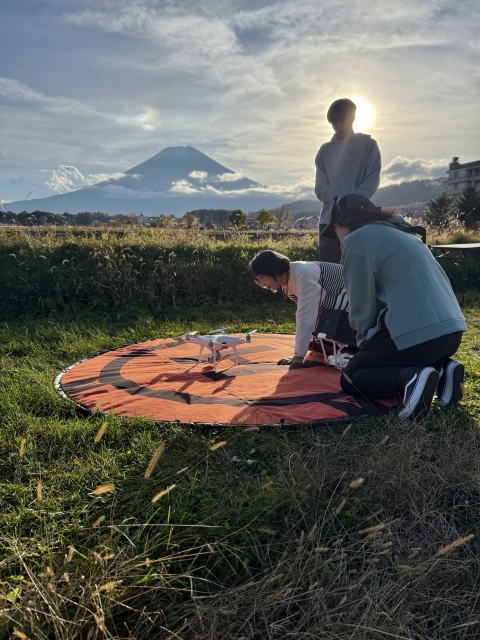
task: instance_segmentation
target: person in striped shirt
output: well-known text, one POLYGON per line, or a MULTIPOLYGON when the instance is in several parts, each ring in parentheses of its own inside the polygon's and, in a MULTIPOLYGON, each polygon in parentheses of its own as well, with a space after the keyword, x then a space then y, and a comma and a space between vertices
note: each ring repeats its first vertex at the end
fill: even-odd
POLYGON ((309 261, 290 261, 288 257, 272 250, 264 250, 257 254, 251 261, 249 266, 252 276, 257 284, 274 292, 281 289, 285 299, 290 299, 297 304, 296 319, 296 335, 293 356, 280 360, 278 364, 294 366, 301 365, 307 353, 313 332, 317 324, 319 315, 323 308, 348 310, 348 300, 343 279, 343 269, 341 265, 327 262, 309 261))

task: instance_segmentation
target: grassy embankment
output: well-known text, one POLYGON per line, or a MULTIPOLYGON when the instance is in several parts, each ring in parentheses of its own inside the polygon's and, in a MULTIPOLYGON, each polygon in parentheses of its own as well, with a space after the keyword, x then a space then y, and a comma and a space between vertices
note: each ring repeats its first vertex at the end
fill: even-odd
POLYGON ((245 241, 240 235, 225 242, 202 236, 192 240, 132 231, 126 238, 41 234, 0 235, 0 256, 4 319, 0 331, 0 529, 1 533, 0 636, 24 638, 209 638, 221 640, 300 638, 354 639, 407 638, 467 639, 479 637, 480 469, 478 423, 480 408, 480 314, 475 303, 465 309, 470 328, 460 352, 467 369, 467 400, 460 407, 433 411, 428 420, 402 425, 393 417, 319 429, 305 427, 288 431, 206 431, 183 426, 114 417, 84 419, 52 390, 52 378, 60 369, 95 351, 128 342, 228 324, 233 330, 293 330, 294 307, 252 286, 242 268, 258 247, 274 245, 294 258, 314 257, 314 237, 302 236, 245 241), (151 457, 165 442, 165 448, 149 478, 144 476, 151 457), (112 483, 116 490, 95 496, 94 488, 112 483), (152 497, 174 484, 170 491, 153 504, 152 497))

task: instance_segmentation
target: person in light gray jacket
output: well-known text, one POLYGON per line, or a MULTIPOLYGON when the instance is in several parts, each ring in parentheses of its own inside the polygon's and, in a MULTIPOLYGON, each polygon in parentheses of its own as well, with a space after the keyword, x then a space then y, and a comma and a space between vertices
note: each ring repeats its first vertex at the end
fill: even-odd
POLYGON ((345 286, 349 300, 349 317, 351 326, 357 331, 357 344, 359 349, 344 371, 341 380, 343 390, 352 395, 361 395, 368 398, 403 397, 403 405, 398 416, 403 419, 427 415, 436 391, 438 405, 444 406, 458 402, 463 396, 464 366, 452 357, 459 348, 466 323, 447 276, 426 245, 411 232, 426 231, 421 227, 413 227, 404 223, 401 217, 374 206, 367 197, 356 194, 348 194, 334 203, 331 224, 341 244, 345 286))
POLYGON ((340 245, 334 232, 328 228, 333 204, 333 198, 355 193, 371 198, 376 192, 380 183, 381 160, 379 148, 375 140, 369 135, 354 132, 353 127, 357 107, 350 99, 340 99, 333 102, 327 113, 327 119, 331 123, 335 133, 330 142, 323 144, 318 152, 315 160, 316 172, 315 194, 322 203, 319 224, 319 249, 320 261, 340 263, 340 245))
POLYGON ((281 289, 285 299, 290 299, 297 304, 296 319, 296 333, 294 349, 294 355, 282 359, 277 363, 283 365, 298 366, 302 364, 312 338, 312 334, 317 324, 319 315, 324 308, 348 310, 348 301, 343 280, 343 271, 341 265, 320 262, 298 261, 291 262, 286 256, 271 250, 265 250, 257 254, 250 263, 250 271, 256 283, 260 286, 275 292, 281 289))

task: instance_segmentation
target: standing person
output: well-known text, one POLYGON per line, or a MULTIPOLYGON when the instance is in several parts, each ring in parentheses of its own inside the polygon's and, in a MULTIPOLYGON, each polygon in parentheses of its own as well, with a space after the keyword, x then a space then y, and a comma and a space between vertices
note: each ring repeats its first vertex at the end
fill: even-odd
POLYGON ((358 351, 347 366, 341 378, 342 389, 347 393, 373 399, 403 396, 403 406, 398 413, 400 420, 428 414, 436 390, 438 404, 442 407, 460 401, 463 396, 464 366, 451 358, 459 348, 466 324, 448 278, 426 244, 412 234, 420 229, 402 224, 402 218, 373 205, 367 197, 356 194, 348 194, 334 203, 331 224, 341 244, 344 279, 350 307, 349 312, 350 324, 357 332, 358 351))
POLYGON ((256 283, 260 286, 275 292, 282 289, 285 299, 289 298, 297 304, 296 321, 296 334, 293 356, 284 358, 277 363, 281 365, 300 366, 306 356, 313 332, 317 325, 319 313, 325 308, 344 310, 348 308, 348 300, 344 286, 342 269, 341 265, 319 262, 296 261, 292 262, 285 256, 275 251, 265 250, 257 254, 250 263, 250 271, 256 283))
POLYGON ((322 202, 319 231, 319 255, 321 261, 339 263, 341 255, 339 242, 333 231, 327 229, 330 219, 333 203, 333 198, 356 192, 370 199, 377 191, 380 179, 381 163, 380 151, 376 142, 370 135, 354 132, 353 128, 356 112, 356 105, 349 99, 340 99, 333 102, 327 111, 327 119, 331 124, 335 133, 330 142, 321 145, 315 160, 316 172, 315 195, 322 202))

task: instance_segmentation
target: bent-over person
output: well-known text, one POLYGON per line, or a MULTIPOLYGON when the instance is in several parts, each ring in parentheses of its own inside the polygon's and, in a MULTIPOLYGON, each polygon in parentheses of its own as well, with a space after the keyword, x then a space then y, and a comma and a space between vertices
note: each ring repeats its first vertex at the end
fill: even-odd
POLYGON ((250 271, 256 283, 260 286, 275 292, 281 289, 285 299, 290 299, 297 304, 296 319, 296 335, 294 349, 294 355, 280 360, 278 364, 294 366, 298 366, 302 364, 307 352, 315 328, 318 322, 318 317, 323 308, 348 310, 348 300, 343 279, 343 270, 341 265, 331 263, 314 261, 296 261, 290 262, 289 258, 275 251, 266 250, 257 254, 250 263, 250 271))

